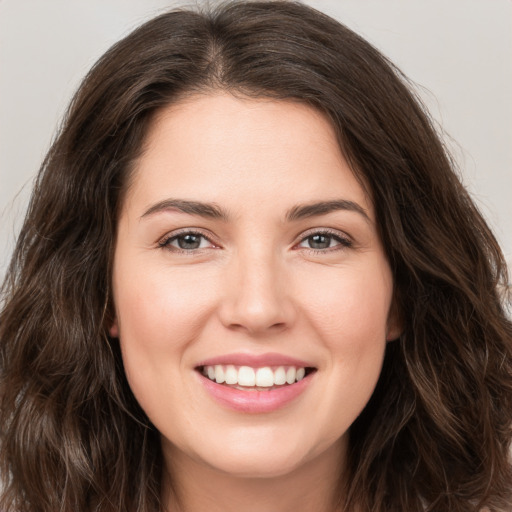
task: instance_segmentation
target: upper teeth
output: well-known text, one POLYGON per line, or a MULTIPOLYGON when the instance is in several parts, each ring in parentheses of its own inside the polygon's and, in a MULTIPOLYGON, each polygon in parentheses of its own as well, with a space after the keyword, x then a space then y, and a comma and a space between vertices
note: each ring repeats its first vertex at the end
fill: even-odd
POLYGON ((215 381, 220 384, 223 383, 248 387, 270 387, 277 385, 292 384, 303 379, 305 375, 305 368, 301 367, 297 368, 293 366, 281 366, 273 368, 269 367, 254 368, 247 366, 236 367, 233 365, 217 365, 213 366, 203 366, 203 374, 211 380, 215 381))

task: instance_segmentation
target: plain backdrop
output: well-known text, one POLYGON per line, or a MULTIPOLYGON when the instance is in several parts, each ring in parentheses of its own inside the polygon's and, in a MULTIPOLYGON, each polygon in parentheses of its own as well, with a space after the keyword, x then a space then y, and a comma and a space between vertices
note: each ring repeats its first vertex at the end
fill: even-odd
MULTIPOLYGON (((421 95, 437 122, 460 167, 464 181, 501 242, 509 263, 512 261, 512 0, 309 0, 305 2, 335 17, 365 37, 396 63, 416 84, 421 95)), ((74 91, 89 68, 113 43, 152 16, 174 6, 188 4, 159 0, 0 0, 0 280, 4 272, 27 204, 33 178, 56 132, 61 117, 74 91)))

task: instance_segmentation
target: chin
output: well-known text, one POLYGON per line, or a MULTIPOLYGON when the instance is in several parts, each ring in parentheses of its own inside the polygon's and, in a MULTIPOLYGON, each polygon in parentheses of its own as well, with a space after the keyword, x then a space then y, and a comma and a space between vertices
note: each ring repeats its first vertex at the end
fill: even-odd
POLYGON ((226 457, 221 460, 211 460, 205 461, 212 469, 234 477, 249 479, 271 479, 285 476, 294 472, 300 467, 303 462, 303 455, 295 454, 280 454, 275 452, 269 453, 260 453, 257 455, 231 453, 226 457))
POLYGON ((341 447, 344 443, 344 437, 338 440, 316 439, 299 432, 300 429, 294 429, 293 433, 285 432, 268 431, 263 436, 261 431, 232 433, 232 435, 223 436, 223 440, 217 439, 204 440, 203 450, 190 453, 196 462, 207 466, 214 471, 240 478, 248 478, 259 479, 283 477, 292 474, 326 456, 339 460, 341 447))

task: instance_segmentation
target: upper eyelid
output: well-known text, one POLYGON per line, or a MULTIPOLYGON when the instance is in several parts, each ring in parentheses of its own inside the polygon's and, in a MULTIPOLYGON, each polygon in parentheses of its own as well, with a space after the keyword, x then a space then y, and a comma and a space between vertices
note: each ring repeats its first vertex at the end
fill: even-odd
POLYGON ((160 246, 162 246, 168 242, 183 235, 191 234, 198 235, 203 237, 207 240, 214 245, 219 245, 211 234, 205 233, 203 229, 197 228, 184 228, 169 232, 160 238, 157 243, 160 246))
POLYGON ((337 229, 329 228, 311 228, 301 233, 297 238, 300 242, 301 241, 310 236, 317 234, 324 234, 340 238, 345 240, 352 241, 352 237, 346 233, 337 229))

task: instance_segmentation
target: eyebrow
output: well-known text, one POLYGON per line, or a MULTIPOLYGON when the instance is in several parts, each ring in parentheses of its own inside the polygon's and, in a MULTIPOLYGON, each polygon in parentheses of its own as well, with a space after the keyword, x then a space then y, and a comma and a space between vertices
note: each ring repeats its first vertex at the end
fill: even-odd
POLYGON ((336 211, 342 210, 355 212, 361 215, 370 223, 370 218, 366 210, 356 202, 348 200, 341 199, 339 200, 322 201, 309 204, 293 206, 288 212, 286 216, 286 221, 294 221, 306 218, 323 215, 336 211))
POLYGON ((194 201, 175 199, 166 199, 155 204, 145 211, 141 217, 141 219, 156 213, 168 210, 177 210, 183 213, 216 219, 220 219, 226 221, 229 215, 218 206, 212 203, 206 203, 194 201))
MULTIPOLYGON (((229 217, 228 213, 214 203, 207 203, 195 201, 176 199, 166 199, 153 205, 142 214, 141 219, 166 210, 177 210, 183 213, 209 218, 227 221, 229 217)), ((341 210, 355 212, 363 216, 365 220, 370 221, 369 215, 365 209, 357 203, 349 200, 341 199, 337 200, 321 201, 308 204, 301 204, 294 206, 286 213, 285 217, 286 221, 291 222, 306 218, 318 216, 341 210)))

